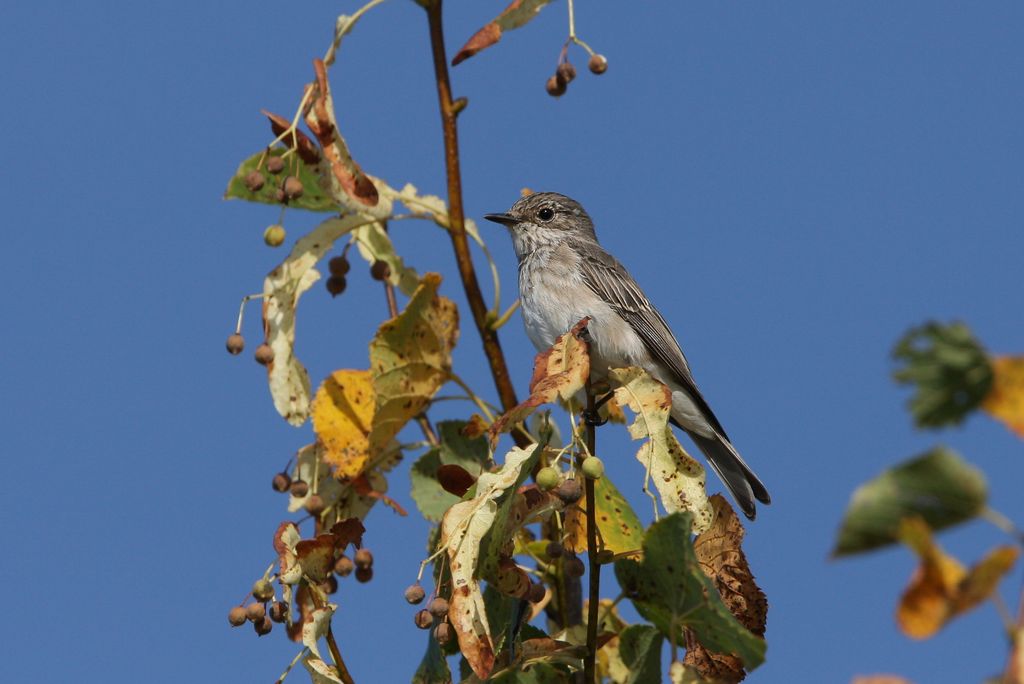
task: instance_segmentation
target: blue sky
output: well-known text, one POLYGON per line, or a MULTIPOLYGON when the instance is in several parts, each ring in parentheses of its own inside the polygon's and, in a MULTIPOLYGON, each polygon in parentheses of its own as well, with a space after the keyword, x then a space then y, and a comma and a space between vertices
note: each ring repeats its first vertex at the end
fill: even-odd
MULTIPOLYGON (((553 2, 535 22, 452 71, 455 95, 470 98, 460 122, 467 212, 472 217, 508 208, 522 187, 568 193, 588 207, 604 245, 628 265, 676 331, 706 396, 776 500, 747 531, 746 554, 770 602, 767 662, 750 682, 847 681, 856 673, 895 672, 921 683, 978 681, 1002 669, 1006 651, 995 610, 986 604, 925 643, 911 642, 896 631, 892 611, 914 563, 903 549, 832 563, 826 557, 851 489, 885 467, 942 441, 989 473, 993 505, 1023 525, 1021 442, 983 415, 939 435, 913 430, 890 374, 890 346, 907 327, 929 318, 966 320, 994 353, 1024 350, 1020 313, 1024 201, 1023 5, 1013 2, 580 3, 577 31, 611 63, 603 78, 584 73, 557 102, 543 93, 566 31, 565 5, 553 2)), ((335 17, 356 3, 18 3, 6 9, 0 49, 8 162, 0 191, 6 208, 1 431, 9 486, 0 509, 8 526, 3 682, 272 681, 296 651, 278 632, 257 642, 249 629, 229 630, 224 616, 271 560, 270 535, 287 514, 269 479, 312 434, 286 426, 273 412, 261 368, 222 349, 241 296, 260 289, 263 276, 287 253, 264 246, 260 235, 277 211, 220 199, 236 164, 270 140, 260 107, 288 115, 329 41, 335 17)), ((370 174, 443 194, 441 143, 424 13, 408 0, 394 0, 371 12, 344 45, 332 78, 339 120, 357 159, 370 174)), ((407 682, 426 642, 401 597, 419 561, 427 526, 380 509, 366 522, 377 574, 369 585, 344 582, 336 628, 358 682, 407 682)), ((319 286, 301 301, 298 344, 315 382, 336 368, 365 366, 368 337, 385 314, 383 296, 357 263, 344 296, 332 301, 319 286)), ((396 246, 417 269, 447 273, 442 292, 461 301, 447 239, 432 226, 395 225, 396 246)), ((599 433, 600 452, 617 484, 639 502, 642 473, 623 429, 609 426, 599 433)), ((448 2, 449 55, 504 3, 448 2)), ((1002 538, 981 522, 941 535, 946 547, 970 562, 1002 538)), ((519 390, 525 391, 533 352, 516 318, 501 333, 519 390)), ((463 376, 489 392, 476 332, 466 327, 455 360, 463 376)), ((485 226, 507 288, 515 288, 514 256, 500 228, 485 226)), ((291 211, 284 222, 292 238, 316 224, 317 216, 291 211)), ((411 506, 403 467, 391 492, 411 506)), ((1020 568, 1006 584, 1011 604, 1020 590, 1020 568)))

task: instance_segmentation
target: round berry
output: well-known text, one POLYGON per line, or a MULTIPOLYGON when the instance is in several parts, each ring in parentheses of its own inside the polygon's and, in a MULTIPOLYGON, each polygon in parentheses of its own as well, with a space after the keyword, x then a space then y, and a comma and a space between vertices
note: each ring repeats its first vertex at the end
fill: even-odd
POLYGON ((271 620, 278 623, 282 623, 286 621, 288 616, 288 604, 276 601, 272 603, 268 614, 271 620))
POLYGON ((564 552, 564 548, 562 544, 556 541, 548 542, 546 549, 546 554, 549 559, 556 559, 561 557, 564 552))
POLYGON ((570 478, 561 483, 558 487, 553 490, 553 493, 567 505, 570 505, 578 501, 583 496, 583 490, 578 478, 570 478))
POLYGON ((279 188, 275 190, 275 196, 274 194, 275 200, 279 203, 285 203, 286 199, 283 189, 279 188))
POLYGON ((244 183, 248 190, 252 192, 257 192, 263 187, 265 182, 262 173, 259 171, 254 169, 244 176, 244 183))
POLYGON ((341 294, 345 291, 347 284, 345 276, 341 275, 332 275, 326 280, 325 284, 327 291, 332 295, 330 296, 335 297, 341 294))
POLYGON ((539 603, 546 597, 546 586, 541 582, 531 584, 527 598, 532 603, 539 603))
POLYGON ((371 277, 376 280, 380 281, 384 281, 390 276, 391 270, 387 262, 382 260, 376 260, 371 267, 371 277))
POLYGON ((415 625, 421 629, 429 629, 433 624, 433 616, 426 610, 420 610, 415 614, 414 619, 415 625))
POLYGON ((273 174, 279 174, 284 168, 285 162, 281 157, 275 156, 270 156, 266 162, 267 171, 273 174))
POLYGON ((304 505, 307 512, 314 516, 318 516, 326 509, 326 505, 322 497, 317 494, 312 494, 307 499, 304 505))
POLYGON ((428 605, 427 609, 432 616, 442 619, 448 614, 449 606, 449 602, 442 597, 435 597, 428 605))
POLYGON ((350 264, 345 255, 339 255, 329 260, 328 265, 329 272, 333 275, 340 276, 346 275, 350 269, 350 264))
POLYGON ((273 624, 271 620, 268 616, 264 616, 260 622, 254 622, 254 630, 258 636, 263 636, 272 632, 273 624))
POLYGON ((567 576, 572 577, 582 577, 585 571, 585 566, 582 560, 576 556, 571 556, 564 559, 564 571, 567 576))
POLYGON ((265 578, 261 578, 255 582, 252 588, 252 594, 255 599, 261 603, 271 600, 274 596, 274 588, 270 581, 265 578))
POLYGON ((265 342, 258 346, 254 353, 255 360, 261 365, 266 366, 273 362, 275 355, 273 349, 265 342))
POLYGON ((286 232, 283 226, 279 224, 272 224, 265 229, 264 236, 265 244, 272 247, 279 247, 285 240, 286 232))
POLYGON ((572 82, 576 76, 576 68, 569 62, 567 61, 558 65, 556 72, 556 78, 564 84, 566 85, 572 82))
POLYGON ((447 622, 443 622, 434 627, 434 636, 440 646, 445 646, 451 639, 452 635, 451 626, 447 622))
POLYGON ((587 478, 594 479, 600 479, 604 473, 604 466, 602 461, 598 457, 590 456, 585 458, 582 464, 581 469, 583 473, 587 478))
POLYGON ((337 578, 333 575, 329 575, 325 581, 322 586, 326 594, 335 594, 338 590, 339 586, 337 578))
POLYGON ((295 479, 290 486, 290 494, 298 499, 306 496, 309 490, 309 486, 307 482, 301 479, 295 479))
POLYGON ((242 335, 238 333, 234 333, 227 338, 226 347, 228 352, 233 355, 238 355, 244 350, 244 339, 242 335))
POLYGON ((245 609, 247 619, 255 623, 259 622, 265 617, 266 613, 264 605, 261 603, 251 603, 245 609))
POLYGON ((370 567, 360 567, 356 568, 355 575, 358 582, 362 583, 366 583, 372 580, 373 576, 373 569, 370 567))
POLYGON ((425 592, 422 586, 415 584, 407 588, 404 593, 405 600, 409 603, 415 605, 421 603, 425 597, 425 592))
POLYGON ((556 75, 552 75, 547 81, 545 86, 547 93, 553 97, 559 97, 566 92, 566 87, 565 83, 560 81, 556 75))
POLYGON ((362 548, 356 551, 354 561, 357 568, 370 568, 373 564, 373 554, 368 549, 362 548))
POLYGON ((588 64, 588 67, 591 72, 598 75, 605 73, 607 71, 608 65, 607 59, 602 54, 595 54, 590 57, 588 64))
POLYGON ((334 567, 334 572, 340 577, 344 578, 351 574, 354 568, 354 564, 351 559, 345 555, 341 555, 336 559, 334 567))
POLYGON ((536 481, 539 488, 545 491, 551 490, 558 486, 560 479, 559 471, 553 467, 547 466, 539 470, 536 477, 536 481))
POLYGON ((234 606, 229 612, 228 620, 231 625, 236 627, 241 625, 247 620, 247 612, 245 608, 241 606, 234 606))
POLYGON ((300 198, 303 193, 303 186, 300 180, 294 176, 289 176, 284 179, 281 188, 285 197, 290 200, 300 198))
POLYGON ((272 487, 275 491, 283 493, 290 489, 292 482, 291 478, 287 472, 278 472, 273 478, 272 483, 272 487))

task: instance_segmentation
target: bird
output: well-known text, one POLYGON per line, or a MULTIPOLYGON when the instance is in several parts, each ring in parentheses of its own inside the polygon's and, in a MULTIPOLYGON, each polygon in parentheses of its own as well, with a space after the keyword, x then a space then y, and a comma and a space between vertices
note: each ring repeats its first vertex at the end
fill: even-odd
POLYGON ((765 486, 739 454, 695 382, 688 363, 674 334, 627 269, 598 243, 593 221, 578 201, 555 192, 536 192, 522 197, 505 213, 486 214, 486 219, 505 226, 510 232, 519 267, 518 275, 521 313, 528 337, 538 350, 546 349, 587 315, 592 379, 603 380, 609 368, 639 366, 671 390, 670 422, 686 432, 708 461, 746 517, 752 520, 756 517, 756 501, 769 505, 771 498, 765 486))

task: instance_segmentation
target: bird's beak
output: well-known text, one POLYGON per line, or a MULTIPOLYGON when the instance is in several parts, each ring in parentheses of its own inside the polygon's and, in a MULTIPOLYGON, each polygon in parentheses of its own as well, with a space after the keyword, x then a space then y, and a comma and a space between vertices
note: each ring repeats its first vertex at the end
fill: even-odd
POLYGON ((488 214, 484 216, 484 219, 510 227, 520 222, 518 218, 506 213, 500 213, 498 214, 488 214))

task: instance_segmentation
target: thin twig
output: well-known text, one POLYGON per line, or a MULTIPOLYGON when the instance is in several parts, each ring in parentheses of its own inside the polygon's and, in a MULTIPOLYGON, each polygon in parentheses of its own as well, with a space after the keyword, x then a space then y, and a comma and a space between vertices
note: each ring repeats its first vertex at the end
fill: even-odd
MULTIPOLYGON (((599 617, 600 587, 600 577, 601 567, 598 561, 595 480, 585 476, 586 515, 587 519, 587 550, 589 570, 589 587, 587 637, 587 652, 584 662, 584 676, 587 684, 597 684, 596 654, 599 617)), ((586 420, 586 442, 587 452, 593 456, 595 452, 596 427, 591 420, 586 420)), ((595 398, 588 378, 586 385, 587 415, 596 415, 595 398)))
MULTIPOLYGON (((518 403, 497 332, 490 327, 488 319, 488 307, 484 301, 471 256, 465 226, 457 129, 458 113, 453 104, 443 32, 443 0, 431 0, 426 4, 433 61, 444 140, 450 227, 448 231, 456 258, 459 273, 475 325, 479 333, 503 410, 508 411, 518 403)), ((523 437, 513 435, 518 445, 525 448, 528 443, 523 437)))

